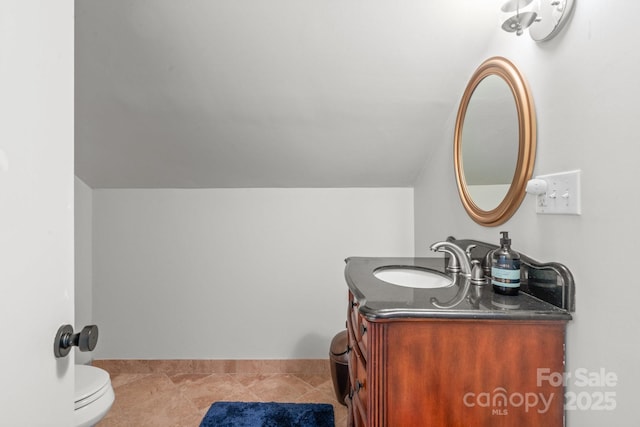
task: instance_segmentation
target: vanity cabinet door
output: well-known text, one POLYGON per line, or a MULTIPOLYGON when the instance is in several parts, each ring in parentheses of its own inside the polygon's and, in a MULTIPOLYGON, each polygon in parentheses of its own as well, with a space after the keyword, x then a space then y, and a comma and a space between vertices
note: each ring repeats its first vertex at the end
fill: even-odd
POLYGON ((388 427, 426 426, 433 427, 562 427, 564 423, 564 390, 562 385, 550 384, 549 373, 564 373, 564 351, 565 321, 521 321, 445 319, 408 319, 366 320, 359 314, 356 300, 350 295, 347 323, 349 342, 349 371, 351 386, 348 402, 350 407, 349 426, 388 427), (362 324, 366 328, 363 335, 360 328, 362 324))
POLYGON ((562 427, 564 416, 564 386, 545 381, 549 372, 562 374, 564 370, 564 345, 565 321, 433 320, 387 322, 384 326, 384 351, 370 357, 384 365, 384 382, 372 399, 384 406, 382 424, 389 427, 414 425, 419 420, 420 425, 435 427, 562 427))

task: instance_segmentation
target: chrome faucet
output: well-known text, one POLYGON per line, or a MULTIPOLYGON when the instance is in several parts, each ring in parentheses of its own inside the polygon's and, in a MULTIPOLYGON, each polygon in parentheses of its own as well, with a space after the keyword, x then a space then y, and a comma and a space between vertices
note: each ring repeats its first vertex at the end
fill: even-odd
POLYGON ((452 254, 457 262, 460 268, 460 273, 466 277, 471 277, 471 265, 470 260, 466 252, 461 248, 453 243, 446 241, 440 241, 442 242, 437 242, 431 245, 430 249, 435 252, 446 252, 452 254))

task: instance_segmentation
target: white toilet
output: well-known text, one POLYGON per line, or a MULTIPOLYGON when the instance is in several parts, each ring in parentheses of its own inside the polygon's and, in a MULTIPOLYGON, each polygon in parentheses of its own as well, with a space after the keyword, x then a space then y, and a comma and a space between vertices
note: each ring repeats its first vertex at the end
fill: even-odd
POLYGON ((115 397, 109 374, 105 371, 97 367, 86 365, 75 365, 75 396, 74 427, 91 427, 98 423, 107 413, 110 409, 114 401, 115 397))

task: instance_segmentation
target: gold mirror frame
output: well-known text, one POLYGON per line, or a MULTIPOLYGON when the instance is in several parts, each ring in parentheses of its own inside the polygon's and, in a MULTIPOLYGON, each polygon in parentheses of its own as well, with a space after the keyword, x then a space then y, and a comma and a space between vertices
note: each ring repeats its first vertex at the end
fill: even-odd
POLYGON ((455 128, 454 143, 454 165, 458 189, 462 203, 470 217, 476 222, 485 226, 497 226, 507 221, 516 211, 524 198, 527 181, 531 178, 534 166, 536 147, 536 118, 532 96, 524 78, 512 62, 502 57, 492 57, 483 62, 473 74, 464 92, 458 111, 455 128), (462 157, 462 134, 465 117, 470 100, 475 89, 482 80, 492 74, 501 77, 508 85, 514 97, 517 111, 519 135, 517 162, 513 178, 508 191, 501 203, 494 209, 487 211, 479 208, 470 196, 465 179, 462 157))

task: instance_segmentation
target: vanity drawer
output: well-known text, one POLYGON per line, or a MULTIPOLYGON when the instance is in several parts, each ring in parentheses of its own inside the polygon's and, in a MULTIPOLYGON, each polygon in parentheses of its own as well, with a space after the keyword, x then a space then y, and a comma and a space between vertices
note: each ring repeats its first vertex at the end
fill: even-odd
POLYGON ((359 345, 356 337, 353 330, 353 324, 349 318, 348 325, 348 333, 349 369, 351 384, 355 384, 357 370, 354 368, 361 366, 363 371, 366 372, 366 365, 367 361, 359 345))
POLYGON ((351 340, 350 341, 349 346, 350 348, 348 361, 350 381, 352 388, 356 389, 356 385, 359 384, 361 385, 357 389, 362 388, 362 386, 365 382, 366 378, 366 360, 358 348, 353 346, 351 340))
MULTIPOLYGON (((356 353, 357 355, 358 350, 355 350, 355 346, 357 346, 354 339, 352 339, 352 335, 349 331, 349 344, 348 363, 349 383, 351 387, 355 384, 356 379, 357 367, 356 367, 358 363, 356 353)), ((352 394, 353 389, 349 390, 352 394)))
POLYGON ((357 363, 355 367, 355 380, 352 384, 353 394, 353 400, 358 403, 361 407, 363 414, 366 414, 366 409, 368 405, 367 375, 366 366, 363 360, 357 360, 357 363))
POLYGON ((350 308, 348 317, 351 321, 353 328, 353 334, 356 339, 361 352, 366 359, 368 344, 368 335, 367 333, 369 325, 367 320, 358 312, 359 303, 355 299, 350 293, 350 308))
MULTIPOLYGON (((359 303, 351 293, 349 293, 349 306, 347 316, 349 320, 351 320, 352 324, 356 327, 357 323, 359 315, 358 311, 359 303)), ((355 329, 354 327, 354 331, 355 333, 355 329)))
POLYGON ((358 348, 353 348, 349 353, 349 376, 351 387, 349 394, 352 406, 351 410, 354 426, 366 426, 368 397, 368 392, 366 387, 367 383, 367 377, 366 364, 358 348))
POLYGON ((362 316, 358 314, 357 330, 354 332, 357 334, 359 347, 366 360, 366 358, 368 347, 368 335, 369 322, 362 316))
POLYGON ((354 413, 352 401, 352 397, 348 394, 345 398, 345 403, 347 407, 347 417, 348 415, 346 427, 354 427, 354 413))
POLYGON ((367 383, 367 362, 362 352, 354 330, 353 320, 350 315, 347 320, 349 349, 348 358, 348 367, 350 386, 350 391, 349 395, 351 400, 354 425, 366 425, 366 423, 358 424, 358 420, 362 421, 366 419, 368 398, 367 383))
POLYGON ((367 427, 367 411, 366 407, 360 399, 359 395, 355 394, 352 399, 351 403, 352 407, 352 411, 353 427, 367 427))

